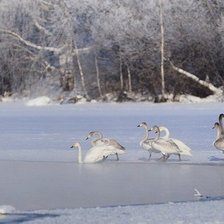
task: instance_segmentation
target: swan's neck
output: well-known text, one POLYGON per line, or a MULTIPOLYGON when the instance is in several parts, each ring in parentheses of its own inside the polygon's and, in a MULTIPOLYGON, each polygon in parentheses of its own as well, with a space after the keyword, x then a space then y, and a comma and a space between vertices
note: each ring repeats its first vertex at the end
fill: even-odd
POLYGON ((148 138, 148 134, 149 136, 148 131, 148 127, 146 126, 141 126, 144 128, 145 132, 141 142, 143 142, 147 140, 148 138))
POLYGON ((160 130, 158 130, 157 135, 155 138, 155 142, 156 141, 160 138, 160 130))
POLYGON ((218 127, 217 128, 216 140, 220 138, 221 136, 222 131, 220 126, 218 127))
POLYGON ((98 143, 97 142, 103 139, 103 137, 102 133, 98 132, 95 132, 93 136, 94 139, 91 141, 91 145, 94 146, 98 143))
POLYGON ((219 127, 220 131, 220 136, 221 134, 224 135, 224 129, 222 119, 223 118, 221 113, 219 117, 219 121, 220 129, 219 127))
POLYGON ((103 138, 103 137, 102 133, 98 132, 95 132, 94 135, 95 140, 99 140, 103 138))
POLYGON ((78 147, 78 163, 83 163, 82 156, 82 151, 80 143, 77 147, 78 147))
POLYGON ((170 133, 168 129, 168 128, 161 126, 163 127, 159 127, 160 131, 161 132, 165 132, 165 135, 161 137, 165 138, 169 138, 170 137, 170 133))

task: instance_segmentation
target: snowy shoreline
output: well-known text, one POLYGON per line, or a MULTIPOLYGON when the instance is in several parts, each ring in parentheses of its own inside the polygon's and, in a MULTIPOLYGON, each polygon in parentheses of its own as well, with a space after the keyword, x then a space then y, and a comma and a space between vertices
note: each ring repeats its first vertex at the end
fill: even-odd
POLYGON ((139 223, 156 224, 166 223, 167 224, 177 224, 182 223, 187 224, 189 223, 200 224, 204 223, 209 224, 219 224, 223 223, 224 216, 223 213, 224 200, 215 200, 213 201, 203 201, 174 203, 150 205, 124 206, 101 208, 60 209, 50 210, 26 211, 19 211, 9 214, 6 216, 0 216, 0 224, 13 223, 40 224, 47 224, 58 223, 69 224, 73 223, 80 224, 84 223, 89 224, 94 223, 103 224, 107 223, 120 224, 124 223, 133 224, 139 223))

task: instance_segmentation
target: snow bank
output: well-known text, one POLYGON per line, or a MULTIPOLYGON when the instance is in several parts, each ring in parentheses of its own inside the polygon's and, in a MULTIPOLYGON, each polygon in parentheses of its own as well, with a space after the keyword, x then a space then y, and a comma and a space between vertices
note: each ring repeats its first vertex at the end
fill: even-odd
POLYGON ((40 96, 42 97, 38 97, 34 99, 29 100, 26 104, 28 106, 45 106, 50 104, 51 103, 51 99, 45 96, 40 96))
POLYGON ((222 96, 216 95, 211 95, 205 98, 202 98, 191 95, 187 95, 188 94, 184 95, 180 95, 176 97, 179 102, 182 103, 211 103, 220 102, 222 98, 220 97, 222 96))
POLYGON ((24 212, 13 214, 13 216, 9 216, 1 223, 21 223, 22 220, 27 224, 53 224, 58 223, 69 224, 73 223, 78 224, 93 224, 91 223, 103 224, 107 223, 120 224, 126 223, 131 224, 141 223, 154 224, 159 224, 163 223, 170 224, 190 224, 188 223, 200 224, 204 223, 209 224, 219 224, 223 223, 224 217, 223 209, 224 205, 224 200, 218 200, 216 201, 182 203, 173 203, 152 205, 136 206, 113 207, 103 208, 75 209, 45 210, 24 212))
POLYGON ((3 103, 13 102, 15 100, 11 97, 2 97, 1 99, 3 103))

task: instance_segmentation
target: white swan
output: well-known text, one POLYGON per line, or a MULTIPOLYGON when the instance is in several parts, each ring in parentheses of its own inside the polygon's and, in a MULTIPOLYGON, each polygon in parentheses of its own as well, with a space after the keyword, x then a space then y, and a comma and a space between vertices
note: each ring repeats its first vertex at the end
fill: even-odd
POLYGON ((78 163, 94 163, 102 161, 110 155, 112 155, 116 153, 116 152, 112 146, 98 145, 91 147, 87 152, 84 159, 82 157, 82 149, 80 143, 76 143, 72 145, 71 148, 78 149, 78 163))
POLYGON ((141 140, 139 144, 140 144, 140 148, 141 147, 149 152, 149 160, 151 157, 152 152, 157 153, 161 153, 161 151, 153 148, 152 145, 153 140, 154 142, 154 138, 149 139, 151 138, 149 138, 148 129, 149 129, 147 124, 146 122, 142 122, 142 123, 137 126, 138 127, 140 127, 144 128, 145 132, 142 140, 141 140))
POLYGON ((91 142, 92 146, 102 145, 109 146, 113 147, 115 152, 114 154, 116 155, 118 161, 119 159, 118 154, 124 154, 125 147, 124 147, 114 139, 104 138, 103 139, 103 134, 101 132, 97 131, 90 131, 86 139, 87 141, 90 138, 96 138, 91 142))
POLYGON ((161 152, 164 160, 167 160, 171 154, 175 154, 178 155, 180 154, 180 150, 178 146, 176 145, 172 139, 168 139, 162 138, 160 136, 160 131, 159 127, 155 125, 152 129, 157 135, 157 136, 152 143, 152 147, 157 150, 161 152))
POLYGON ((180 156, 182 155, 191 156, 192 156, 191 152, 191 148, 189 148, 186 144, 179 140, 178 139, 170 138, 170 133, 167 127, 161 126, 159 127, 160 131, 161 132, 165 132, 165 135, 160 138, 169 139, 170 139, 177 145, 180 150, 180 151, 177 155, 179 156, 179 160, 181 160, 180 156))
POLYGON ((213 143, 213 144, 215 147, 217 149, 223 152, 224 154, 224 135, 223 137, 222 132, 221 125, 217 122, 216 122, 213 127, 213 129, 217 129, 216 139, 213 143))

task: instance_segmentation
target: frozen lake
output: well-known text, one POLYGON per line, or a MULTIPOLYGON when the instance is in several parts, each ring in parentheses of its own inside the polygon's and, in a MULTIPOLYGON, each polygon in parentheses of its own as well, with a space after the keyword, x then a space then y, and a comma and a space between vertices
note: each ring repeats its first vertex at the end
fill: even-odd
POLYGON ((201 193, 210 197, 224 197, 224 155, 217 151, 212 144, 215 137, 215 132, 212 128, 219 114, 223 112, 223 104, 219 103, 201 104, 161 104, 139 103, 115 104, 52 105, 44 107, 30 107, 17 103, 1 103, 0 108, 0 174, 1 182, 0 189, 1 193, 0 204, 9 204, 21 210, 92 207, 162 203, 195 200, 194 193, 194 188, 199 189, 201 193), (158 161, 158 155, 154 156, 151 161, 147 161, 148 153, 139 148, 139 142, 143 136, 143 129, 136 127, 142 120, 151 125, 157 124, 167 126, 170 130, 171 136, 180 139, 192 148, 193 157, 184 157, 180 162, 174 155, 166 162, 158 161), (79 141, 85 150, 90 147, 90 142, 85 140, 88 132, 93 130, 102 131, 106 137, 116 138, 127 150, 126 154, 120 156, 120 161, 115 161, 112 157, 103 163, 95 164, 77 164, 77 151, 70 149, 72 143, 79 141))
POLYGON ((212 143, 214 140, 215 132, 212 128, 214 123, 217 119, 218 114, 223 112, 223 104, 219 103, 201 104, 153 104, 147 103, 129 104, 92 104, 70 105, 55 105, 43 107, 27 107, 19 103, 11 104, 0 104, 0 139, 2 151, 15 150, 30 150, 38 150, 38 152, 65 150, 75 141, 80 141, 85 149, 89 147, 89 142, 84 140, 88 132, 92 130, 98 130, 103 132, 105 136, 117 138, 130 152, 139 150, 139 141, 143 135, 143 131, 136 127, 140 122, 144 121, 148 122, 151 126, 155 124, 168 126, 172 136, 180 139, 188 144, 195 151, 211 151, 213 148, 212 143))
POLYGON ((1 195, 1 204, 10 204, 20 210, 38 210, 42 209, 102 207, 125 205, 132 205, 162 203, 186 201, 193 201, 198 199, 194 197, 194 188, 200 189, 200 192, 210 197, 218 197, 224 195, 224 166, 212 165, 172 164, 133 163, 123 162, 107 162, 100 164, 83 164, 81 165, 69 163, 31 162, 12 161, 8 162, 0 162, 0 171, 1 183, 0 187, 1 195))

